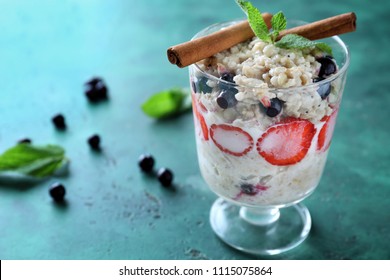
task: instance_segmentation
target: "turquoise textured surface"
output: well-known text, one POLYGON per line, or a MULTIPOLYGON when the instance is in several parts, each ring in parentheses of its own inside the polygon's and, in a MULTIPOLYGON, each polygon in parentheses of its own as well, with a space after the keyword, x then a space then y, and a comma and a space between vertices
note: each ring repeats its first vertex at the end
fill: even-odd
MULTIPOLYGON (((188 113, 178 118, 162 121, 151 120, 141 112, 140 105, 155 92, 175 86, 188 86, 188 70, 171 65, 166 58, 166 48, 188 40, 197 32, 212 23, 244 17, 234 1, 165 1, 161 0, 139 1, 79 1, 73 0, 9 1, 1 0, 0 11, 0 150, 4 151, 22 138, 29 137, 37 144, 58 144, 64 147, 71 162, 69 176, 60 180, 67 188, 67 205, 57 206, 48 195, 48 188, 55 178, 31 187, 0 186, 0 259, 244 259, 261 258, 240 253, 223 244, 212 232, 208 221, 210 207, 216 197, 201 178, 197 162, 192 115, 188 113), (161 187, 155 179, 141 173, 137 165, 138 156, 146 151, 155 155, 157 167, 168 167, 176 173, 174 190, 161 187), (83 93, 83 83, 93 76, 103 77, 109 88, 110 101, 99 104, 89 104, 83 93), (90 150, 86 141, 94 133, 101 134, 103 151, 100 155, 90 150), (56 131, 51 122, 51 117, 58 113, 64 113, 69 128, 63 132, 56 131)), ((325 171, 318 189, 304 202, 312 213, 313 225, 309 238, 296 249, 270 259, 390 259, 390 171, 389 126, 390 83, 387 72, 390 67, 388 52, 390 27, 387 23, 389 3, 377 5, 363 1, 320 1, 299 0, 295 1, 280 0, 276 1, 252 1, 256 6, 272 13, 283 10, 287 17, 310 22, 352 10, 358 15, 358 31, 340 36, 350 48, 352 58, 343 101, 325 171)))

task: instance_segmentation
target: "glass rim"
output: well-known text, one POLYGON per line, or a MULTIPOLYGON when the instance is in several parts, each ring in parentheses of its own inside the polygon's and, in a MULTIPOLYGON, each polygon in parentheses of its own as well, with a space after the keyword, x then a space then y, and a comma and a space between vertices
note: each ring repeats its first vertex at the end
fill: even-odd
MULTIPOLYGON (((281 88, 271 87, 265 88, 260 85, 258 86, 241 86, 231 82, 223 80, 204 71, 200 68, 196 62, 189 67, 195 67, 197 71, 201 72, 205 76, 209 79, 214 81, 220 84, 224 84, 231 87, 242 87, 252 89, 259 89, 273 91, 287 91, 294 90, 307 89, 313 87, 319 87, 325 84, 332 82, 344 74, 347 70, 350 63, 350 54, 348 46, 344 42, 339 36, 333 36, 326 39, 333 39, 343 51, 345 55, 345 62, 336 74, 330 76, 318 82, 310 84, 285 88, 281 88)), ((206 27, 201 30, 194 35, 191 39, 191 41, 202 36, 199 35, 206 36, 202 34, 216 26, 225 25, 224 27, 230 26, 225 24, 231 24, 245 20, 243 19, 237 19, 235 20, 225 21, 213 24, 206 27)), ((290 20, 293 22, 298 22, 304 25, 306 22, 298 20, 290 20)))

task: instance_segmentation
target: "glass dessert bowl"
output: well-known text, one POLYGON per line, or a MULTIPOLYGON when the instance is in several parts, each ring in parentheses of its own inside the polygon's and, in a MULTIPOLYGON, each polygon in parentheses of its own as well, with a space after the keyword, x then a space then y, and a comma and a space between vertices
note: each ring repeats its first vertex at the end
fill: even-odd
MULTIPOLYGON (((311 226, 311 219, 308 209, 300 202, 311 194, 319 184, 325 164, 344 88, 349 60, 348 49, 338 36, 323 40, 333 48, 332 57, 313 48, 301 50, 281 49, 255 38, 193 65, 189 67, 197 150, 199 165, 202 176, 213 192, 220 196, 211 207, 210 222, 215 233, 225 242, 236 249, 253 254, 270 255, 281 253, 297 246, 308 236, 311 226)), ((211 26, 196 34, 194 38, 204 36, 236 22, 228 22, 211 26)))

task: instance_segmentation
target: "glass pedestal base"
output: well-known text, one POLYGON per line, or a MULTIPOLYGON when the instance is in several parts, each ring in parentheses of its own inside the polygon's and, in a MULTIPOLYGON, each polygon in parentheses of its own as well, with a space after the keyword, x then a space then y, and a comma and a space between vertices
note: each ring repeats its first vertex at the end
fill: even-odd
POLYGON ((210 212, 210 221, 212 228, 219 238, 229 245, 241 251, 256 255, 273 255, 282 253, 291 249, 297 246, 305 240, 309 233, 311 226, 311 219, 310 214, 307 208, 301 204, 296 204, 292 206, 284 208, 253 208, 241 207, 219 198, 214 203, 210 212))

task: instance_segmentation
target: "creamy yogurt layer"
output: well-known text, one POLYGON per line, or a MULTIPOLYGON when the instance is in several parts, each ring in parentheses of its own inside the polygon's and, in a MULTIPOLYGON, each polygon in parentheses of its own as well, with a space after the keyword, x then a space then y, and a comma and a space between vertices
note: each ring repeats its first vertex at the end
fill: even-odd
POLYGON ((321 82, 336 73, 338 69, 333 58, 314 49, 295 50, 281 49, 272 44, 266 43, 256 37, 201 62, 191 70, 192 93, 198 154, 201 173, 206 181, 215 192, 227 199, 250 205, 285 205, 303 199, 318 185, 324 167, 337 113, 342 84, 339 80, 321 82))

